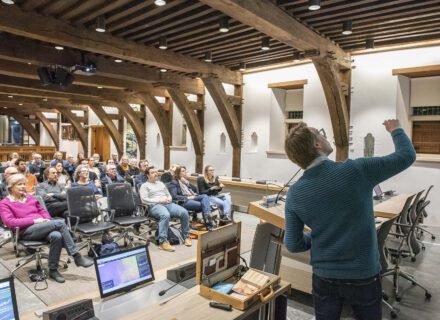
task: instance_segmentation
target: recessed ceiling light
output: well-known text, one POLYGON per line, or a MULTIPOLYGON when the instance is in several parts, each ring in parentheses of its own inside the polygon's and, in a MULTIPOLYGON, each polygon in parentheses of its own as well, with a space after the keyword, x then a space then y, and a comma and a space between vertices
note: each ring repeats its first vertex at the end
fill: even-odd
POLYGON ((229 31, 229 21, 228 17, 222 17, 219 21, 219 31, 223 33, 225 33, 229 31))
POLYGON ((19 103, 19 106, 22 106, 23 104, 24 103, 19 103))
POLYGON ((121 59, 114 59, 114 62, 119 63, 123 62, 122 61, 121 59))
POLYGON ((166 5, 166 1, 164 0, 155 0, 154 3, 156 6, 162 6, 166 5))
POLYGON ((352 34, 352 22, 351 20, 347 20, 343 22, 342 34, 344 35, 348 35, 352 34))
POLYGON ((167 38, 165 36, 161 36, 159 40, 159 49, 166 50, 167 48, 167 38))
POLYGON ((26 63, 29 65, 32 65, 32 63, 30 62, 26 63))
POLYGON ((99 89, 100 89, 104 88, 101 86, 96 87, 99 89))
POLYGON ((59 51, 64 50, 64 47, 62 46, 56 45, 58 46, 55 46, 56 51, 57 50, 61 50, 59 51))
POLYGON ((43 98, 43 101, 47 102, 49 100, 47 98, 43 98))
POLYGON ((13 0, 1 0, 2 2, 9 5, 12 5, 16 2, 13 0))
POLYGON ((206 53, 205 51, 204 61, 207 62, 212 62, 212 53, 211 51, 207 51, 206 53))
POLYGON ((321 1, 319 0, 309 0, 309 4, 308 9, 312 11, 319 10, 321 6, 319 5, 321 5, 321 1))
POLYGON ((246 63, 245 62, 241 62, 239 65, 239 71, 243 71, 242 72, 246 70, 246 63))
POLYGON ((160 72, 164 73, 168 71, 166 70, 168 69, 162 68, 161 67, 160 72))
POLYGON ((14 97, 11 95, 7 95, 9 96, 7 97, 12 99, 14 97))
POLYGON ((106 26, 105 17, 103 15, 96 17, 96 25, 95 30, 98 32, 102 33, 106 32, 106 26))
POLYGON ((3 107, 3 109, 7 109, 7 107, 3 107))
POLYGON ((270 38, 268 37, 263 37, 261 40, 261 50, 264 50, 265 51, 270 49, 270 38))

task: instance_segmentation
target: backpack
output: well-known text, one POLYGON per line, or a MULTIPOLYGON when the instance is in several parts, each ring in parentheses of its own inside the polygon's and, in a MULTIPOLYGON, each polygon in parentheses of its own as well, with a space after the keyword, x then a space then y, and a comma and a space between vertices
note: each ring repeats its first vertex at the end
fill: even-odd
MULTIPOLYGON (((102 237, 102 244, 93 244, 93 248, 98 255, 99 257, 118 252, 120 251, 120 249, 119 245, 115 242, 113 240, 110 235, 111 234, 105 233, 104 233, 102 237)), ((90 257, 94 257, 94 254, 91 249, 88 254, 90 257)))
MULTIPOLYGON (((167 235, 168 241, 171 245, 176 245, 183 244, 184 242, 184 240, 180 230, 179 230, 173 226, 169 226, 167 235)), ((159 245, 158 240, 158 230, 156 230, 155 234, 156 240, 156 244, 159 245)))

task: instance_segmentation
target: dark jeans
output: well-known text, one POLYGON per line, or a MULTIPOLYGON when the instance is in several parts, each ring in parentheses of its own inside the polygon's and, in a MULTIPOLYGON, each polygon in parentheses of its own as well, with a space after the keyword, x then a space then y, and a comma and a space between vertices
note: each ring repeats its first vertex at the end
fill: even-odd
POLYGON ((196 195, 194 199, 188 200, 183 204, 183 207, 189 211, 202 212, 203 216, 205 216, 211 213, 211 210, 209 198, 207 195, 203 194, 204 195, 196 195))
POLYGON ((46 203, 46 207, 48 212, 49 212, 52 217, 62 217, 64 218, 68 210, 67 201, 65 200, 63 201, 57 201, 46 203))
POLYGON ((313 297, 316 320, 335 320, 340 319, 343 305, 345 303, 349 304, 353 309, 356 319, 361 320, 371 320, 382 319, 382 288, 380 279, 380 275, 368 279, 352 280, 331 279, 321 278, 313 273, 313 297))
POLYGON ((44 240, 50 242, 50 246, 48 262, 49 269, 57 270, 62 248, 65 247, 69 255, 74 255, 79 252, 64 221, 65 220, 57 219, 45 222, 34 224, 28 227, 21 236, 22 239, 39 241, 44 240))

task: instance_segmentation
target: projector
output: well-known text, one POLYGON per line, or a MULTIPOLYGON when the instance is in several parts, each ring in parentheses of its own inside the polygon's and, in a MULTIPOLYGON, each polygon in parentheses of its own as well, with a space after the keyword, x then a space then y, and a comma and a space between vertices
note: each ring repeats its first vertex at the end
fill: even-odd
POLYGON ((72 67, 71 68, 71 72, 78 75, 90 76, 95 74, 96 72, 96 65, 93 63, 89 63, 85 65, 75 65, 72 67))

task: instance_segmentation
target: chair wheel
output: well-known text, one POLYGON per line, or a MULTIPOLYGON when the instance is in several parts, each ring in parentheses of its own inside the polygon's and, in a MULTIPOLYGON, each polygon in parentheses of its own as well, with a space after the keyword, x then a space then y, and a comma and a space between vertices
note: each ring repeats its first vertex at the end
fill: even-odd
POLYGON ((434 240, 437 238, 435 236, 431 236, 431 239, 434 240))
POLYGON ((401 297, 400 296, 396 296, 395 300, 398 302, 400 302, 401 301, 401 297))
POLYGON ((394 311, 392 311, 391 310, 390 315, 392 319, 396 319, 397 317, 397 313, 394 311))
POLYGON ((416 260, 416 258, 415 257, 411 257, 411 262, 415 262, 416 260))
POLYGON ((415 282, 411 282, 413 286, 417 284, 415 282))
POLYGON ((428 300, 430 300, 432 296, 429 292, 425 292, 425 298, 428 300))
POLYGON ((424 246, 423 245, 421 249, 424 251, 426 250, 426 247, 424 246))
POLYGON ((69 257, 66 262, 68 264, 72 263, 71 262, 71 259, 69 257))
POLYGON ((64 263, 63 266, 64 269, 68 269, 68 267, 67 263, 64 263))

